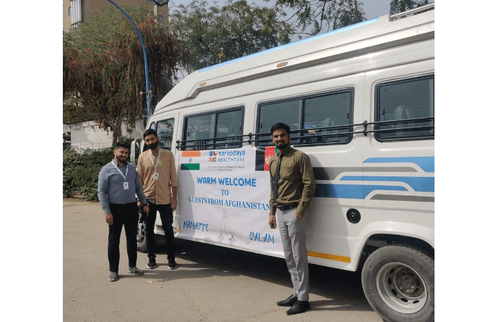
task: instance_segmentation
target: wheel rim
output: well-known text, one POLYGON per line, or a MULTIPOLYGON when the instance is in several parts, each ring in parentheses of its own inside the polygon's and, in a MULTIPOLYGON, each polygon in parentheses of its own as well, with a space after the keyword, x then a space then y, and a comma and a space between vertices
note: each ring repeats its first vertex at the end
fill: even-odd
POLYGON ((145 223, 143 222, 139 222, 138 225, 137 235, 136 238, 138 243, 140 243, 144 241, 145 235, 145 223))
POLYGON ((377 289, 380 296, 385 303, 394 310, 400 313, 407 314, 416 313, 424 307, 427 301, 428 295, 427 288, 420 274, 409 266, 402 263, 398 262, 385 264, 378 272, 376 277, 377 281, 377 289))

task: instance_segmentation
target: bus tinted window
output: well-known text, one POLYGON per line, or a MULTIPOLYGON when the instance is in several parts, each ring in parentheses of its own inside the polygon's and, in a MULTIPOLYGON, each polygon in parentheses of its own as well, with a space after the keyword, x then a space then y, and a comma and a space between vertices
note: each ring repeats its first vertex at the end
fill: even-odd
POLYGON ((379 84, 376 89, 377 96, 376 105, 376 124, 375 128, 376 132, 376 138, 381 141, 386 140, 415 139, 434 138, 434 75, 430 76, 410 79, 394 82, 379 84))
MULTIPOLYGON (((259 126, 259 133, 269 133, 269 135, 261 136, 258 140, 271 140, 270 130, 275 123, 281 122, 290 126, 291 131, 298 130, 300 122, 300 110, 301 100, 289 100, 289 101, 270 103, 271 104, 261 105, 259 113, 260 117, 259 126)), ((296 135, 292 136, 291 144, 296 144, 298 140, 296 135)), ((272 140, 270 144, 264 144, 267 145, 272 145, 272 140)))
POLYGON ((186 150, 201 150, 214 149, 237 148, 242 146, 243 108, 235 109, 190 116, 186 117, 184 127, 183 138, 184 140, 181 144, 181 149, 186 150))
POLYGON ((172 118, 173 119, 164 120, 157 122, 157 133, 159 141, 160 148, 165 149, 171 150, 172 148, 172 142, 174 123, 174 119, 172 118))
POLYGON ((302 97, 284 101, 264 103, 259 106, 259 115, 258 132, 264 134, 257 137, 257 146, 267 146, 272 145, 271 135, 266 135, 274 123, 281 122, 289 125, 292 132, 292 137, 291 144, 298 145, 344 144, 349 142, 352 136, 352 89, 342 91, 312 96, 302 97))

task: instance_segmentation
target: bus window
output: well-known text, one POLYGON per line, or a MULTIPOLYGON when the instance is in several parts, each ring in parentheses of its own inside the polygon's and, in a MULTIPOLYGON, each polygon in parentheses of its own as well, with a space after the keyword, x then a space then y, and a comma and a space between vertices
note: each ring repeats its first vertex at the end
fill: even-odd
MULTIPOLYGON (((269 133, 269 135, 258 136, 258 140, 267 140, 265 141, 258 142, 257 146, 268 145, 272 145, 272 141, 270 131, 272 126, 276 123, 280 122, 289 125, 291 131, 298 130, 300 122, 300 108, 301 100, 290 100, 288 101, 271 103, 262 105, 259 110, 259 119, 258 133, 269 133)), ((292 139, 290 143, 294 144, 298 143, 297 135, 292 135, 292 139)))
POLYGON ((242 145, 243 109, 242 108, 190 116, 186 117, 183 137, 185 141, 182 144, 182 150, 201 150, 214 149, 237 148, 241 147, 242 145))
POLYGON ((310 137, 303 140, 306 143, 347 143, 351 137, 351 117, 351 92, 347 91, 328 95, 306 99, 304 100, 304 129, 309 129, 311 130, 303 134, 310 137), (319 128, 324 128, 326 129, 315 130, 319 128))
POLYGON ((353 89, 348 89, 341 91, 312 96, 302 97, 276 102, 267 102, 259 105, 259 117, 257 129, 257 133, 263 133, 257 137, 257 146, 267 146, 272 145, 271 134, 267 135, 274 124, 280 122, 290 125, 292 139, 290 144, 297 145, 345 144, 349 142, 352 136, 352 101, 353 89))
POLYGON ((380 141, 434 138, 434 75, 430 76, 409 79, 393 82, 383 83, 376 86, 376 118, 375 135, 376 139, 380 141))
POLYGON ((169 119, 157 122, 157 133, 159 141, 160 147, 160 148, 165 149, 172 150, 172 142, 174 123, 175 120, 173 118, 169 119))
MULTIPOLYGON (((236 110, 234 111, 226 112, 218 114, 217 125, 216 138, 226 138, 223 148, 238 148, 242 146, 242 133, 243 127, 242 123, 243 117, 243 110, 236 110)), ((224 143, 225 141, 219 140, 220 143, 224 143)))

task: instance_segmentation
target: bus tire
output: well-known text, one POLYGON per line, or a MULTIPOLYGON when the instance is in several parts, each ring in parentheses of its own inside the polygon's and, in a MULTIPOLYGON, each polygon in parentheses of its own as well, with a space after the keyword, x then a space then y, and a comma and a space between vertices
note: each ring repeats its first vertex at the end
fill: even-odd
POLYGON ((144 253, 147 252, 146 234, 145 229, 145 225, 146 225, 145 221, 138 220, 137 237, 136 236, 137 243, 137 251, 144 253))
POLYGON ((374 251, 367 259, 362 270, 362 284, 364 293, 369 303, 376 312, 387 322, 404 322, 408 321, 421 322, 434 321, 434 260, 419 251, 405 246, 392 245, 382 247, 374 251))

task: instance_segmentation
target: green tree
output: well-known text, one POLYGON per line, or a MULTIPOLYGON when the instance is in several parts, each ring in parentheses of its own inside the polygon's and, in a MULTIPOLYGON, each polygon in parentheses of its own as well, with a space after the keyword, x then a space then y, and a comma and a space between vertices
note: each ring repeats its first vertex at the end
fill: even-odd
POLYGON ((257 52, 290 42, 290 37, 293 31, 291 25, 279 20, 286 14, 282 11, 274 8, 259 7, 255 5, 248 5, 246 1, 234 1, 230 0, 221 8, 217 6, 208 7, 208 2, 201 0, 194 0, 188 6, 179 5, 177 10, 171 14, 171 21, 180 27, 184 39, 189 45, 189 64, 185 68, 190 72, 202 68, 257 52))
MULTIPOLYGON (((288 21, 294 21, 294 28, 296 28, 298 34, 302 37, 302 35, 309 36, 351 25, 366 20, 362 7, 363 3, 357 0, 316 0, 312 1, 306 0, 275 0, 277 9, 287 9, 292 11, 291 17, 288 18, 288 21)), ((264 0, 270 2, 273 0, 264 0)))
POLYGON ((63 152, 63 197, 69 197, 75 192, 80 193, 83 199, 97 201, 97 190, 98 176, 101 168, 113 159, 113 148, 103 150, 80 154, 73 150, 68 150, 63 152))
MULTIPOLYGON (((121 125, 126 120, 130 126, 146 114, 146 96, 140 93, 145 92, 146 86, 143 51, 138 37, 132 25, 121 12, 112 6, 108 6, 101 11, 91 16, 84 22, 63 37, 63 86, 64 102, 63 111, 64 123, 69 124, 92 120, 97 121, 101 126, 112 130, 114 143, 121 137, 121 125)), ((187 60, 186 49, 172 30, 158 23, 152 15, 141 13, 139 8, 124 6, 124 10, 133 18, 144 40, 148 59, 150 89, 153 93, 152 106, 172 88, 172 80, 179 66, 187 60)))
POLYGON ((412 0, 392 0, 390 4, 390 14, 395 14, 399 13, 419 7, 425 5, 429 4, 429 0, 422 0, 418 1, 412 0))

